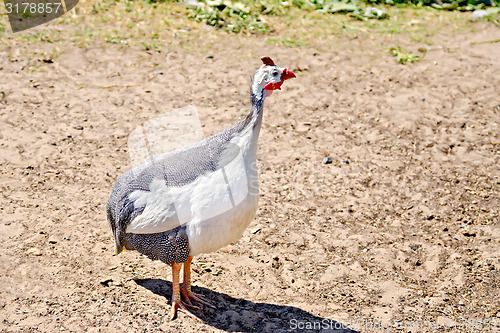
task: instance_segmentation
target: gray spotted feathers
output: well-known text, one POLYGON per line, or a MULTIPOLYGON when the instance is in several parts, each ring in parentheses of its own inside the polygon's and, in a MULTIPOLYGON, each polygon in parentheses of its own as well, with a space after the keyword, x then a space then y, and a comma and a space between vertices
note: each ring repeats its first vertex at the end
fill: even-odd
POLYGON ((125 248, 128 250, 135 250, 145 255, 152 260, 159 260, 167 264, 178 263, 182 263, 186 261, 189 255, 189 244, 185 226, 181 226, 165 232, 149 234, 134 234, 130 233, 126 234, 125 248))

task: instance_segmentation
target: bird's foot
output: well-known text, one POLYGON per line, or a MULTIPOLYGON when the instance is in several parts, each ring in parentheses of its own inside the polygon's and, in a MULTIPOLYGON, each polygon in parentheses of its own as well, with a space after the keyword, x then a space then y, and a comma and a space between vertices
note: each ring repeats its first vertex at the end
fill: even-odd
POLYGON ((170 312, 170 320, 174 320, 177 316, 177 311, 183 312, 185 314, 193 319, 194 319, 198 321, 203 322, 201 319, 189 311, 187 308, 188 305, 181 301, 177 302, 173 302, 172 305, 170 312))
POLYGON ((182 294, 186 300, 186 305, 195 308, 199 309, 200 307, 193 304, 190 302, 193 301, 199 303, 213 309, 217 308, 211 304, 207 301, 202 298, 202 296, 191 291, 189 291, 183 288, 181 291, 182 294))

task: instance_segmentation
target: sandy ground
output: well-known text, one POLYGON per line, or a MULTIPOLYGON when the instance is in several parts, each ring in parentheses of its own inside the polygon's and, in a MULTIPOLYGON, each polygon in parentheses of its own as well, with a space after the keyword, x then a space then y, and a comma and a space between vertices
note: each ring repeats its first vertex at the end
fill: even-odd
MULTIPOLYGON (((219 46, 209 50, 214 59, 174 48, 161 54, 115 45, 80 48, 66 44, 55 58, 28 60, 15 46, 0 49, 0 272, 0 332, 236 332, 336 331, 342 322, 358 332, 378 331, 380 324, 395 332, 460 331, 493 331, 500 327, 500 197, 500 43, 474 44, 470 42, 499 39, 500 29, 486 24, 478 33, 439 36, 423 61, 403 67, 386 53, 372 52, 374 41, 341 39, 334 51, 270 46, 257 37, 241 42, 240 37, 218 34, 219 46), (217 252, 197 257, 193 267, 194 288, 219 308, 195 311, 206 323, 198 323, 181 314, 176 321, 168 321, 171 292, 170 268, 129 251, 116 257, 110 230, 105 219, 104 206, 115 178, 130 167, 127 145, 128 134, 141 123, 173 109, 196 104, 207 136, 237 121, 248 106, 249 79, 264 53, 298 74, 267 101, 258 154, 261 186, 260 212, 239 241, 217 252), (332 156, 333 164, 321 164, 324 156, 332 156)), ((40 52, 49 50, 52 45, 39 43, 40 52)))

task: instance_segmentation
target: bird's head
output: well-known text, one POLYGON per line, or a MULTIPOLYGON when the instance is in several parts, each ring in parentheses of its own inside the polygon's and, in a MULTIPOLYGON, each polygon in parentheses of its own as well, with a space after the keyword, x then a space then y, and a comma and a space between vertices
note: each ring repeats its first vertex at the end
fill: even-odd
POLYGON ((254 76, 253 80, 252 89, 252 93, 256 96, 261 96, 262 93, 264 93, 264 97, 271 95, 274 90, 281 90, 281 86, 285 80, 297 77, 293 72, 275 65, 274 61, 269 57, 265 56, 261 58, 263 64, 257 71, 254 76))

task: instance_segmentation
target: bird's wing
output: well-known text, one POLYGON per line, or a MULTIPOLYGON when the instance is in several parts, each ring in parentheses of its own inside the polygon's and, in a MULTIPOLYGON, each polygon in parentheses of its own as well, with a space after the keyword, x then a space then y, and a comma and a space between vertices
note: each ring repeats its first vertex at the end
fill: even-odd
MULTIPOLYGON (((234 200, 241 196, 242 190, 237 191, 237 186, 228 184, 228 176, 225 172, 227 164, 233 165, 232 170, 236 168, 244 168, 241 151, 238 146, 230 143, 231 132, 221 132, 219 136, 215 136, 193 145, 169 153, 153 156, 149 162, 137 168, 132 169, 120 176, 115 185, 108 202, 108 218, 117 239, 123 237, 124 233, 154 233, 166 231, 188 222, 195 215, 211 216, 227 208, 228 203, 233 206, 234 200), (231 197, 231 193, 235 193, 237 198, 231 197)), ((237 172, 232 172, 229 176, 233 178, 237 172)), ((237 180, 232 179, 231 183, 235 184, 237 180)))

